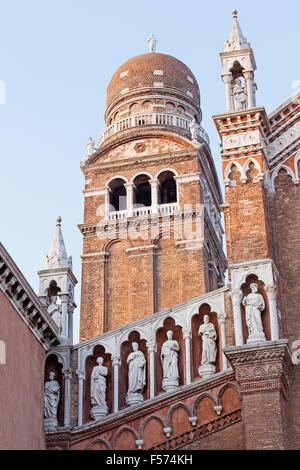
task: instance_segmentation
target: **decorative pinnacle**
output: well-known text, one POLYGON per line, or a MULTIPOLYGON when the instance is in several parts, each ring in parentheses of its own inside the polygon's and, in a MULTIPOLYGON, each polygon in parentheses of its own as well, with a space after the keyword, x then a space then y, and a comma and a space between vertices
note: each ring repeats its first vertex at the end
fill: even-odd
POLYGON ((233 18, 237 18, 238 13, 236 9, 235 8, 232 12, 232 14, 233 18))
POLYGON ((57 226, 60 226, 62 221, 62 219, 59 215, 56 220, 57 224, 57 226))

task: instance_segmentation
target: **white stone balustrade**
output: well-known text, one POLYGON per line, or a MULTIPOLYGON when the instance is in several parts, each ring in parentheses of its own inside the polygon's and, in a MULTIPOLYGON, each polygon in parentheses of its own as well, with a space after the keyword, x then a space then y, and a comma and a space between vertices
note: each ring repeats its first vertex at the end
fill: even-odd
MULTIPOLYGON (((189 125, 191 121, 181 116, 171 114, 163 113, 144 113, 142 114, 134 115, 115 122, 105 129, 105 130, 101 135, 98 141, 99 147, 111 136, 129 128, 147 125, 158 125, 174 127, 182 129, 189 131, 189 125)), ((209 146, 209 139, 208 135, 202 127, 198 127, 198 138, 203 139, 209 146)))

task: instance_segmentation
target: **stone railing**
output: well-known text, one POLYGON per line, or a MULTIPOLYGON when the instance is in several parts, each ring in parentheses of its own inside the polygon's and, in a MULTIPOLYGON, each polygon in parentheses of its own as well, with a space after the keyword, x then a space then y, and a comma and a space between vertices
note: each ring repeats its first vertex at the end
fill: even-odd
MULTIPOLYGON (((163 204, 159 205, 155 208, 151 206, 147 207, 143 206, 135 208, 133 208, 132 216, 134 217, 139 216, 143 216, 156 213, 166 214, 170 214, 180 209, 179 205, 176 201, 175 203, 163 204)), ((117 211, 108 212, 107 216, 107 220, 111 220, 127 218, 128 210, 121 210, 117 211)))
MULTIPOLYGON (((189 126, 191 121, 181 116, 171 114, 161 113, 145 113, 131 116, 118 121, 117 121, 105 129, 105 130, 101 135, 98 141, 99 147, 111 136, 129 128, 142 126, 157 125, 167 126, 174 127, 182 129, 189 131, 189 126)), ((202 127, 198 127, 198 138, 203 139, 209 146, 209 139, 208 135, 202 127)))

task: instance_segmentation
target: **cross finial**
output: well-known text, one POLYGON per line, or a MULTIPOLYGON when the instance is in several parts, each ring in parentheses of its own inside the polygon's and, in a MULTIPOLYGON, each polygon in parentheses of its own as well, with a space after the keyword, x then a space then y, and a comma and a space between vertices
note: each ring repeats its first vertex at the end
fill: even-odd
POLYGON ((149 43, 149 52, 151 53, 155 53, 156 47, 156 40, 152 32, 149 37, 147 39, 147 43, 149 43))

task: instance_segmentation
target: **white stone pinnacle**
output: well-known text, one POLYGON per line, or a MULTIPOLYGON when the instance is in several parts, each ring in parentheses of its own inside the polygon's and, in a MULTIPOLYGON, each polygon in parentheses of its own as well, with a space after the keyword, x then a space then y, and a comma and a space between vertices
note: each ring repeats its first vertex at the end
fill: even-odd
POLYGON ((69 258, 68 258, 65 246, 61 229, 61 224, 62 218, 57 216, 56 222, 57 222, 56 226, 56 230, 52 244, 49 253, 45 256, 44 261, 44 269, 63 268, 67 267, 71 267, 69 258))
POLYGON ((233 10, 232 14, 233 16, 233 22, 229 38, 225 43, 223 48, 223 52, 229 52, 247 49, 251 49, 250 43, 246 41, 248 40, 243 36, 238 20, 237 19, 237 10, 233 10))

